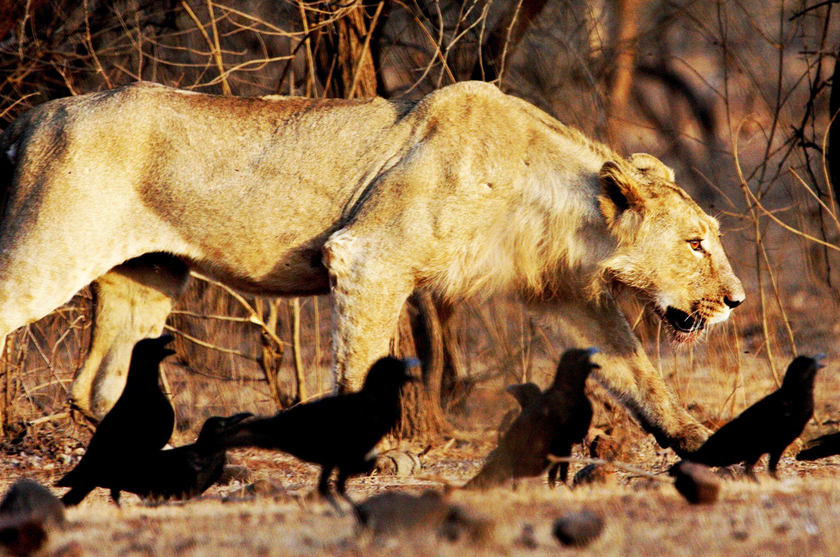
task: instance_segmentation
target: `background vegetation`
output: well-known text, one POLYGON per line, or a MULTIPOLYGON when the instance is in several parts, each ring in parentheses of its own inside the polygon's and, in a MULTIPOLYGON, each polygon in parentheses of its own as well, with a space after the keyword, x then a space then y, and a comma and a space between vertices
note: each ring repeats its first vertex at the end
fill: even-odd
MULTIPOLYGON (((34 105, 56 98, 115 87, 141 79, 213 94, 417 98, 450 83, 470 79, 488 80, 625 153, 651 152, 676 169, 681 184, 724 224, 724 241, 749 300, 701 346, 675 353, 634 300, 623 300, 653 358, 690 411, 711 425, 724 421, 772 387, 795 352, 836 354, 840 222, 829 176, 838 184, 840 139, 829 123, 840 106, 838 87, 832 88, 840 39, 836 1, 674 0, 373 0, 341 2, 302 0, 11 0, 0 4, 0 128, 34 105)), ((167 327, 177 335, 179 360, 166 368, 167 385, 176 404, 180 432, 196 428, 206 416, 242 410, 268 412, 331 389, 328 298, 273 300, 241 296, 196 276, 167 327)), ((455 428, 494 424, 507 400, 499 396, 503 384, 532 379, 544 385, 564 344, 562 328, 541 325, 516 301, 498 298, 441 309, 421 293, 414 297, 400 330, 401 350, 424 354, 426 389, 412 395, 427 408, 407 422, 402 433, 432 436, 446 428, 442 416, 455 428)), ((6 350, 0 415, 8 439, 20 438, 24 430, 84 436, 86 428, 66 410, 67 388, 85 352, 90 332, 90 296, 84 291, 56 313, 15 333, 6 350)), ((830 425, 835 414, 831 389, 821 388, 817 424, 830 425)), ((600 425, 613 428, 626 420, 604 397, 600 425)))

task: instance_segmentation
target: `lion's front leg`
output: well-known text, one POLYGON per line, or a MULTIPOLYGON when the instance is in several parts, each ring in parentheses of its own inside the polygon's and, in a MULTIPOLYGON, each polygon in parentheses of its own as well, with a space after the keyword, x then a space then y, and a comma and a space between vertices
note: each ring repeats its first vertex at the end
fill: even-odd
POLYGON ((599 358, 600 370, 596 370, 595 378, 637 418, 646 430, 655 436, 659 444, 665 447, 669 446, 681 454, 696 450, 712 433, 691 416, 679 404, 659 373, 652 365, 626 319, 612 299, 608 298, 597 302, 567 302, 560 305, 566 327, 563 332, 568 334, 579 347, 597 347, 602 353, 599 358))
POLYGON ((401 309, 414 287, 414 282, 407 267, 397 261, 401 255, 388 252, 388 247, 355 235, 352 230, 335 233, 324 248, 324 260, 330 274, 333 321, 334 372, 336 383, 342 392, 359 391, 371 365, 378 359, 389 354, 396 329, 401 309))

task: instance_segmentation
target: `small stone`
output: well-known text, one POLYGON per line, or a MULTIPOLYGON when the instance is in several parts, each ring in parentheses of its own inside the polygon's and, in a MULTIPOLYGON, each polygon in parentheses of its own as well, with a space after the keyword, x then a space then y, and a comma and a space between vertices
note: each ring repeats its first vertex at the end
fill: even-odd
POLYGON ((479 515, 470 509, 455 504, 451 505, 442 525, 438 529, 439 536, 450 541, 455 542, 465 538, 472 544, 479 545, 487 543, 493 536, 494 523, 489 519, 479 515))
POLYGON ((573 487, 577 487, 585 485, 602 484, 609 483, 614 481, 614 470, 611 465, 597 464, 588 464, 576 473, 573 479, 573 487))
POLYGON ((716 475, 720 478, 726 480, 735 480, 747 478, 746 469, 742 464, 735 464, 728 466, 718 468, 716 475))
POLYGON ((517 545, 529 549, 535 549, 538 547, 538 543, 536 539, 535 531, 533 525, 529 524, 524 524, 520 536, 513 542, 517 545))
POLYGON ((552 529, 553 535, 564 545, 569 546, 582 547, 588 545, 600 536, 604 527, 604 519, 598 514, 589 510, 585 510, 578 512, 571 512, 555 520, 552 529))
POLYGON ((16 556, 27 556, 36 553, 46 545, 51 532, 55 529, 62 528, 66 522, 63 504, 47 488, 32 480, 22 478, 12 485, 0 503, 0 545, 9 553, 16 556))
POLYGON ((597 458, 605 460, 614 460, 621 454, 621 447, 615 439, 609 435, 600 431, 596 434, 590 436, 592 440, 589 445, 590 454, 593 458, 597 458))
POLYGON ((355 513, 362 530, 371 532, 374 536, 393 535, 403 532, 413 532, 423 530, 431 530, 441 526, 450 510, 446 495, 433 491, 428 491, 419 496, 405 493, 391 491, 371 497, 354 507, 355 513))
POLYGON ((377 455, 375 470, 378 474, 384 475, 407 476, 413 475, 420 471, 422 467, 419 457, 415 454, 395 449, 393 449, 377 455))
POLYGON ((669 475, 675 478, 675 489, 692 504, 711 504, 718 500, 720 489, 720 481, 710 468, 704 465, 688 461, 681 461, 670 468, 669 475))

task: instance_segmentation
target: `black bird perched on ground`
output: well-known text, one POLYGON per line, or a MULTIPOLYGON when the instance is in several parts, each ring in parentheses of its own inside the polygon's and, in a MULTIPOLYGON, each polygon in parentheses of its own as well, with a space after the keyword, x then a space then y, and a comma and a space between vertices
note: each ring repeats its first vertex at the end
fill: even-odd
POLYGON ((796 460, 803 461, 811 461, 835 455, 840 453, 840 432, 823 435, 810 441, 805 449, 801 450, 796 456, 796 460))
POLYGON ((397 425, 401 415, 400 392, 405 383, 413 379, 408 370, 409 366, 420 364, 416 360, 406 361, 387 356, 374 363, 368 373, 362 389, 358 392, 323 398, 310 402, 299 404, 272 417, 246 420, 230 429, 225 435, 226 447, 254 446, 283 451, 303 460, 323 465, 317 491, 335 504, 329 492, 329 479, 333 469, 338 468, 336 491, 346 499, 345 484, 349 476, 369 472, 376 461, 368 456, 376 444, 397 425))
POLYGON ((159 366, 163 359, 176 352, 166 347, 173 339, 169 334, 158 338, 141 340, 134 347, 123 393, 114 406, 102 420, 91 439, 87 449, 78 465, 55 484, 59 487, 72 487, 61 500, 67 506, 77 505, 96 487, 110 488, 113 501, 119 505, 119 481, 125 467, 131 466, 136 461, 162 449, 170 439, 174 426, 174 411, 170 402, 158 385, 159 366))
POLYGON ((123 469, 124 473, 113 479, 113 483, 119 490, 134 493, 144 498, 157 500, 172 499, 186 499, 198 496, 215 484, 222 475, 226 460, 224 441, 225 432, 245 419, 253 417, 251 413, 240 413, 229 417, 210 417, 204 423, 195 443, 168 450, 161 450, 137 459, 132 465, 123 469))
POLYGON ((519 402, 520 408, 514 408, 509 411, 503 416, 497 429, 498 435, 501 437, 509 428, 523 409, 537 402, 542 394, 542 392, 538 386, 532 382, 525 382, 527 383, 509 385, 505 390, 519 402))
POLYGON ((509 385, 505 390, 516 399, 522 409, 526 408, 537 402, 542 394, 542 392, 538 386, 532 382, 525 382, 527 383, 509 385))
POLYGON ((589 359, 598 350, 590 349, 568 349, 562 356, 553 382, 537 400, 525 408, 503 436, 496 449, 490 453, 481 471, 464 486, 468 488, 484 488, 503 483, 508 480, 523 477, 538 476, 549 468, 549 482, 553 486, 559 469, 563 483, 567 477, 568 463, 549 463, 548 455, 569 456, 574 443, 582 442, 588 430, 592 415, 592 407, 584 391, 585 382, 591 371, 600 367, 589 359))
MULTIPOLYGON (((598 351, 595 349, 567 351, 562 357, 553 383, 543 395, 544 403, 563 416, 563 425, 556 430, 548 452, 554 456, 565 457, 571 456, 572 444, 582 443, 588 432, 593 414, 592 405, 585 393, 585 382, 591 371, 600 367, 590 361, 590 357, 598 351)), ((559 468, 561 483, 566 483, 569 463, 555 463, 549 467, 548 480, 550 486, 554 487, 559 468)))
POLYGON ((755 481, 754 466, 763 454, 770 453, 768 469, 775 478, 778 463, 784 450, 800 435, 813 414, 814 406, 813 392, 816 373, 823 365, 819 362, 825 356, 821 354, 814 357, 798 356, 789 365, 780 388, 757 402, 745 410, 737 417, 723 426, 715 433, 695 452, 688 456, 687 460, 713 466, 726 466, 743 462, 748 476, 755 481))

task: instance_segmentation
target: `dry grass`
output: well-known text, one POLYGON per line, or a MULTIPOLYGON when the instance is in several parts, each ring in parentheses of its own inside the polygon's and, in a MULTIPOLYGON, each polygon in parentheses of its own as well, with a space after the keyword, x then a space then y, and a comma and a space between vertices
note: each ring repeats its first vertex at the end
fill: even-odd
MULTIPOLYGON (((492 534, 479 545, 466 540, 452 542, 439 539, 431 532, 416 532, 402 538, 374 540, 358 535, 352 513, 337 514, 331 506, 304 496, 315 487, 317 467, 302 464, 292 458, 256 450, 237 451, 233 458, 251 468, 255 478, 270 478, 286 489, 285 494, 255 501, 224 503, 220 499, 241 486, 214 487, 200 501, 148 507, 132 496, 126 496, 121 510, 111 505, 102 489, 68 514, 71 526, 52 540, 53 549, 77 542, 84 555, 300 555, 458 555, 466 551, 473 555, 557 554, 561 547, 551 535, 552 520, 568 512, 590 509, 603 515, 607 525, 600 539, 586 549, 565 550, 576 555, 834 555, 840 545, 840 482, 835 478, 840 462, 837 456, 815 465, 783 459, 780 482, 761 474, 759 485, 744 481, 726 481, 719 502, 708 506, 690 506, 669 483, 620 475, 617 484, 574 489, 547 489, 544 479, 522 482, 517 489, 497 489, 486 492, 452 492, 451 500, 492 521, 492 534), (518 543, 525 525, 532 526, 538 546, 528 550, 518 543)), ((385 490, 398 489, 417 494, 426 489, 441 489, 441 479, 457 485, 467 479, 481 464, 475 447, 433 452, 426 459, 423 475, 414 479, 383 476, 352 480, 348 492, 357 501, 385 490)), ((663 454, 642 465, 650 472, 660 472, 674 461, 673 455, 663 454)), ((32 470, 45 483, 55 475, 32 470)), ((4 486, 18 474, 4 473, 4 486)))

